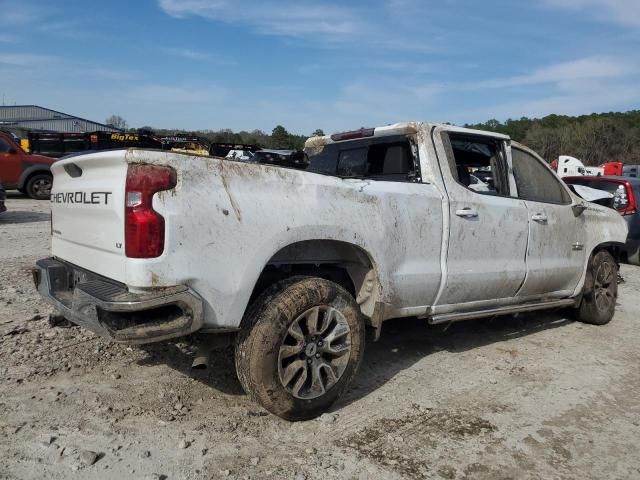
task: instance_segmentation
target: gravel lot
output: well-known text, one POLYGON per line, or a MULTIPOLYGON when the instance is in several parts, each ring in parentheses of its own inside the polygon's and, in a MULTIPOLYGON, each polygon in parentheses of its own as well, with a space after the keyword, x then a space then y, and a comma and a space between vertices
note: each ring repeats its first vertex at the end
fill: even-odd
POLYGON ((623 265, 618 312, 612 323, 602 328, 570 322, 560 311, 455 324, 447 328, 427 327, 422 320, 401 320, 386 322, 380 343, 368 343, 363 368, 348 394, 330 413, 314 421, 292 424, 267 414, 247 399, 236 380, 228 350, 214 354, 209 370, 190 370, 195 347, 186 342, 134 347, 113 344, 78 328, 50 328, 46 319, 51 309, 38 299, 29 273, 34 261, 49 254, 49 202, 38 202, 10 193, 7 213, 0 216, 0 478, 41 479, 153 478, 182 479, 234 478, 245 479, 392 479, 396 478, 493 479, 640 479, 640 330, 636 321, 640 318, 640 269, 623 265))

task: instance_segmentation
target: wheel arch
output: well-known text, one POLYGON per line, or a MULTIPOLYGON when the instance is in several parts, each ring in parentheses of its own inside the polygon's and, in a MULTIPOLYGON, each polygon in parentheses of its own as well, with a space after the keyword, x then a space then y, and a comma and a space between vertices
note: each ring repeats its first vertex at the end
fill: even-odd
POLYGON ((576 298, 580 299, 584 293, 590 291, 593 287, 593 285, 589 284, 589 277, 587 274, 591 260, 599 251, 608 251, 613 257, 618 265, 623 258, 625 245, 624 243, 613 241, 607 241, 599 244, 594 247, 587 257, 585 263, 582 278, 580 283, 574 294, 576 298))
MULTIPOLYGON (((608 251, 614 258, 619 264, 623 258, 625 251, 625 244, 620 242, 611 241, 607 242, 604 242, 597 245, 590 254, 589 259, 600 251, 608 251)), ((587 262, 588 265, 588 259, 587 262)))
POLYGON ((314 276, 327 279, 339 284, 353 295, 363 314, 369 318, 373 316, 375 307, 380 297, 381 289, 376 264, 371 255, 363 247, 347 242, 328 239, 315 239, 294 242, 283 247, 279 250, 267 261, 254 286, 249 304, 266 288, 276 282, 290 277, 299 275, 314 276))
POLYGON ((27 183, 31 177, 37 174, 45 173, 53 176, 51 171, 50 166, 46 165, 39 164, 35 165, 32 165, 26 168, 22 173, 19 179, 17 189, 24 189, 27 183))

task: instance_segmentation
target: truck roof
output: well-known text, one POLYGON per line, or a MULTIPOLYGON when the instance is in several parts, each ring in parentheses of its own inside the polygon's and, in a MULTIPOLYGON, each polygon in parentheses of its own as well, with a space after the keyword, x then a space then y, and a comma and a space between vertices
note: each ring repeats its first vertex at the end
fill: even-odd
POLYGON ((369 128, 363 128, 351 131, 340 132, 329 135, 314 137, 310 137, 305 143, 305 148, 318 148, 331 143, 371 137, 379 137, 399 135, 408 135, 417 133, 420 128, 426 127, 430 129, 434 127, 446 127, 451 131, 473 135, 489 135, 507 140, 509 137, 505 135, 493 132, 483 131, 450 125, 441 123, 419 122, 401 122, 384 126, 369 128))

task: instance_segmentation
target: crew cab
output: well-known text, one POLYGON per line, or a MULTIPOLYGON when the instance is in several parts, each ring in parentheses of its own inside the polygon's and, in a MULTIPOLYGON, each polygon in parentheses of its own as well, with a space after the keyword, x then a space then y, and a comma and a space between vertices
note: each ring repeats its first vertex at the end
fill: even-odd
POLYGON ((150 343, 195 333, 234 335, 236 372, 244 389, 270 412, 290 420, 310 419, 324 412, 347 389, 363 358, 366 325, 379 337, 383 322, 389 318, 418 317, 435 324, 554 308, 569 308, 580 321, 604 325, 613 318, 616 303, 618 258, 627 236, 626 222, 612 209, 586 202, 571 192, 538 155, 504 135, 429 123, 404 123, 307 139, 305 167, 295 168, 161 151, 133 149, 95 153, 62 160, 53 166, 52 217, 52 257, 38 261, 33 277, 41 294, 72 322, 119 342, 150 343), (481 170, 486 188, 473 190, 471 176, 481 170))
POLYGON ((9 131, 0 131, 0 180, 6 189, 16 189, 32 198, 40 200, 49 199, 52 183, 51 165, 57 160, 49 157, 27 153, 23 150, 15 137, 9 131))

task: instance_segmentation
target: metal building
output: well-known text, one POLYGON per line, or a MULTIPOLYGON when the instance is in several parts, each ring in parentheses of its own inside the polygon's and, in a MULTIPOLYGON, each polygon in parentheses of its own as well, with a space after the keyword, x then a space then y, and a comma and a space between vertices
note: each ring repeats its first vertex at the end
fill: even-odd
POLYGON ((119 132, 123 130, 106 125, 46 108, 34 105, 18 105, 14 106, 0 106, 0 128, 9 128, 22 129, 36 131, 59 132, 79 132, 110 131, 119 132))

